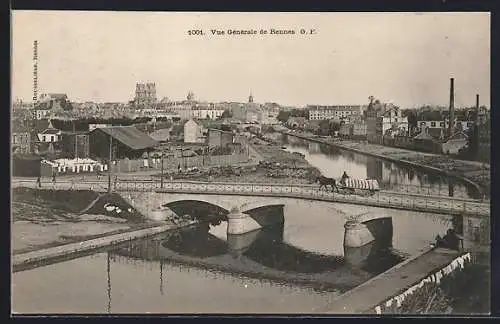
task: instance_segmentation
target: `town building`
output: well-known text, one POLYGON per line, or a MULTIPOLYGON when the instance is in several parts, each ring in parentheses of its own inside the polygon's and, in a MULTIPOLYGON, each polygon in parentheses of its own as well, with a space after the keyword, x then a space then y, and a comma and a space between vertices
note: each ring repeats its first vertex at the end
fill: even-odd
POLYGON ((109 124, 98 124, 90 123, 92 124, 88 124, 89 130, 90 131, 95 130, 93 129, 100 128, 110 127, 113 125, 109 124))
POLYGON ((133 126, 110 126, 112 127, 97 128, 89 133, 89 156, 93 158, 96 157, 104 160, 109 159, 110 151, 110 140, 112 137, 112 143, 113 159, 121 159, 126 158, 133 159, 137 159, 142 157, 144 153, 150 154, 158 143, 148 135, 140 131, 133 126))
MULTIPOLYGON (((449 126, 449 119, 447 118, 442 119, 444 120, 421 120, 417 121, 417 131, 421 132, 425 130, 427 128, 441 128, 445 130, 447 130, 449 126)), ((453 126, 459 130, 466 130, 473 126, 473 121, 468 121, 455 119, 455 123, 454 121, 453 126)))
POLYGON ((306 128, 306 127, 308 123, 305 117, 290 117, 287 121, 286 123, 288 127, 293 129, 295 128, 302 129, 306 128))
POLYGON ((156 130, 149 134, 149 136, 159 143, 165 143, 169 141, 170 141, 171 135, 170 136, 173 125, 172 127, 168 128, 160 129, 156 130))
POLYGON ((384 104, 377 100, 374 101, 370 102, 365 113, 366 133, 367 140, 372 143, 382 144, 384 135, 385 135, 389 132, 389 136, 402 135, 408 135, 408 118, 402 116, 401 111, 398 107, 392 104, 384 104))
POLYGON ((30 154, 31 150, 31 137, 30 130, 26 122, 22 122, 13 120, 12 124, 11 135, 12 153, 30 154))
POLYGON ((413 147, 415 150, 432 153, 437 153, 437 154, 441 153, 441 141, 445 133, 443 129, 431 129, 427 128, 427 129, 414 137, 413 138, 413 147), (434 132, 436 130, 439 132, 434 132))
POLYGON ((341 137, 350 137, 352 134, 353 125, 349 123, 345 123, 345 124, 340 125, 340 128, 338 134, 341 137))
POLYGON ((184 131, 183 130, 184 138, 184 143, 200 143, 204 142, 203 134, 201 125, 200 125, 192 119, 191 119, 186 122, 185 122, 183 127, 184 131))
POLYGON ((218 129, 213 129, 213 128, 208 130, 207 143, 209 147, 225 147, 230 144, 234 143, 234 136, 233 132, 220 130, 218 129))
POLYGON ((247 103, 245 104, 233 105, 231 111, 233 118, 239 120, 243 122, 257 123, 262 120, 262 112, 259 105, 254 103, 247 103))
POLYGON ((445 154, 457 154, 463 149, 467 147, 468 143, 468 137, 464 131, 459 131, 454 134, 448 138, 442 144, 442 153, 445 154))
POLYGON ((326 106, 312 105, 308 105, 307 108, 309 116, 309 120, 327 120, 337 118, 342 120, 347 118, 348 120, 357 116, 361 116, 363 112, 364 107, 360 105, 346 105, 326 106))
POLYGON ((37 137, 38 141, 42 143, 55 143, 60 141, 62 132, 61 130, 55 128, 52 124, 51 120, 48 120, 48 124, 47 128, 40 132, 38 132, 37 137))
POLYGON ((387 135, 396 136, 394 135, 404 136, 404 135, 408 136, 408 121, 407 117, 402 117, 399 107, 392 105, 388 105, 382 115, 377 118, 376 128, 377 134, 381 134, 382 136, 387 135))
POLYGON ((366 138, 367 134, 367 124, 363 121, 360 120, 353 123, 353 125, 352 134, 353 138, 366 138))
POLYGON ((191 118, 202 119, 209 119, 214 120, 219 119, 222 115, 224 111, 223 109, 218 108, 211 104, 209 105, 195 105, 191 110, 191 118))
POLYGON ((35 115, 36 119, 40 120, 49 117, 53 113, 59 111, 71 111, 73 108, 72 104, 70 103, 66 94, 51 93, 45 94, 40 95, 39 99, 35 107, 35 115))
POLYGON ((156 87, 155 83, 137 83, 136 86, 134 102, 137 105, 148 105, 155 104, 157 100, 156 93, 156 87))

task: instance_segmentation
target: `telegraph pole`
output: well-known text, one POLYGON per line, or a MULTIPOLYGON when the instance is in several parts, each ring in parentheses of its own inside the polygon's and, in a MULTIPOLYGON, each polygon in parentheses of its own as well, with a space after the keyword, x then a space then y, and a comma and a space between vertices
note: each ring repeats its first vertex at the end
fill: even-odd
POLYGON ((164 173, 164 153, 162 150, 161 155, 161 178, 160 182, 161 186, 161 189, 163 189, 164 173))
POLYGON ((76 134, 75 125, 75 120, 72 121, 73 127, 73 134, 75 138, 75 159, 78 159, 78 149, 77 142, 78 138, 76 134))

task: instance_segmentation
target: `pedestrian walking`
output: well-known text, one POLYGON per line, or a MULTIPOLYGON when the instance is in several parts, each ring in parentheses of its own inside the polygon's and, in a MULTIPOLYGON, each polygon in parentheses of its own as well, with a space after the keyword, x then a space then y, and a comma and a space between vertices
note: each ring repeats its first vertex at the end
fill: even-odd
POLYGON ((36 182, 37 185, 40 189, 41 187, 41 178, 42 177, 38 176, 36 182))
POLYGON ((54 186, 56 183, 56 176, 55 171, 52 175, 52 182, 54 186))

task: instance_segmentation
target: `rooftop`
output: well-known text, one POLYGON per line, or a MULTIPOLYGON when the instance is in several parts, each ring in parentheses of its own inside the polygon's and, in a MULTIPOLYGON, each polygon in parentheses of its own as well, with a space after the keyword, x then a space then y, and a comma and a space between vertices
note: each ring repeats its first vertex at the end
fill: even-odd
POLYGON ((310 105, 309 104, 308 109, 313 110, 322 111, 326 110, 330 110, 347 111, 360 110, 362 106, 360 105, 342 105, 326 106, 314 105, 310 105))
POLYGON ((96 132, 102 132, 111 136, 116 140, 122 143, 135 150, 150 148, 154 147, 157 143, 155 140, 148 135, 140 131, 133 126, 110 126, 112 127, 98 128, 94 129, 91 133, 96 132))

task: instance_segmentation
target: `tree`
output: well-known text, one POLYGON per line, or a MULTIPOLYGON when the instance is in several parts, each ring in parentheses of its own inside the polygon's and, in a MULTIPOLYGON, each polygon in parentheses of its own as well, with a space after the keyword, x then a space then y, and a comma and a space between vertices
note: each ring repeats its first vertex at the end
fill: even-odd
POLYGON ((406 118, 407 116, 409 129, 412 129, 417 127, 417 119, 418 121, 416 109, 404 109, 406 110, 402 110, 402 116, 406 118))
POLYGON ((277 120, 284 123, 287 122, 291 115, 290 112, 282 110, 278 113, 277 120))
POLYGON ((321 120, 319 124, 319 131, 320 135, 325 135, 325 136, 330 134, 330 122, 327 120, 321 120))
POLYGON ((226 111, 225 109, 221 115, 221 118, 231 118, 233 116, 230 110, 226 109, 226 111))
POLYGON ((335 132, 340 130, 340 126, 341 126, 340 122, 335 121, 331 121, 333 122, 330 122, 330 134, 334 134, 335 132))

